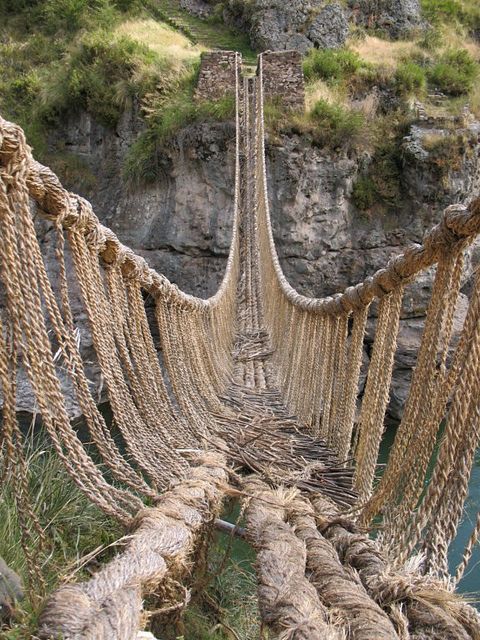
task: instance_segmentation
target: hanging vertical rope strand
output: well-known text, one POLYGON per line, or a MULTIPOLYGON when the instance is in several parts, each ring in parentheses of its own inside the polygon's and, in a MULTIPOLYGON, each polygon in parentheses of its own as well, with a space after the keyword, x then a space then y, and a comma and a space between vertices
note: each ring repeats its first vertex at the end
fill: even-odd
POLYGON ((353 315, 353 324, 348 351, 348 358, 346 367, 348 378, 348 383, 346 386, 343 410, 339 423, 338 448, 338 456, 341 461, 346 460, 350 451, 353 428, 354 424, 357 398, 359 387, 359 380, 362 363, 364 338, 369 306, 366 306, 353 315))
POLYGON ((380 301, 376 331, 372 354, 359 422, 359 437, 356 455, 355 486, 359 494, 360 503, 364 501, 370 497, 382 434, 384 429, 384 417, 388 402, 393 363, 403 294, 403 288, 400 287, 388 296, 383 297, 380 301))

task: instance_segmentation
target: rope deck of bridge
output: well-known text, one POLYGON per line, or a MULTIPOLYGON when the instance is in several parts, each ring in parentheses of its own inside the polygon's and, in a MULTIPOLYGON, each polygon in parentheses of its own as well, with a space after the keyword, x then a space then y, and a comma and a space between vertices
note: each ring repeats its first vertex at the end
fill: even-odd
POLYGON ((164 593, 164 611, 169 610, 168 594, 187 577, 227 494, 241 495, 246 515, 246 536, 256 550, 261 619, 279 639, 353 638, 480 639, 480 619, 474 608, 454 594, 480 534, 480 516, 473 528, 464 556, 453 576, 448 572, 447 553, 459 526, 480 429, 480 275, 474 282, 461 338, 452 346, 453 319, 462 282, 465 251, 480 231, 480 200, 449 207, 421 244, 409 247, 366 281, 332 297, 314 300, 300 295, 287 283, 276 252, 268 203, 263 108, 262 56, 256 77, 243 79, 237 64, 235 190, 232 241, 224 277, 216 294, 205 300, 183 293, 101 225, 87 200, 66 191, 54 174, 34 160, 21 128, 0 118, 0 273, 2 306, 0 329, 0 387, 3 398, 1 441, 4 455, 3 477, 15 483, 18 514, 24 537, 32 592, 42 591, 41 562, 49 554, 49 543, 30 499, 22 436, 16 417, 16 386, 20 368, 27 376, 47 433, 70 475, 89 499, 131 531, 125 550, 86 583, 64 585, 46 600, 37 633, 43 638, 131 640, 144 621, 143 596, 164 593), (435 267, 435 279, 406 407, 383 476, 376 479, 376 466, 384 425, 405 288, 429 267, 435 267), (73 304, 87 316, 91 338, 122 446, 96 405, 77 341, 73 304), (50 221, 56 269, 47 271, 35 227, 36 214, 50 221), (65 401, 66 392, 75 395, 96 452, 86 448, 72 426, 65 401), (365 329, 370 311, 377 322, 364 393, 358 400, 365 329), (145 292, 152 297, 160 338, 155 343, 145 308, 145 292), (366 534, 370 525, 382 521, 375 541, 366 534), (28 541, 39 540, 38 553, 32 555, 28 541), (445 426, 437 455, 434 449, 443 422, 445 426), (431 483, 425 481, 433 457, 435 461, 431 483))

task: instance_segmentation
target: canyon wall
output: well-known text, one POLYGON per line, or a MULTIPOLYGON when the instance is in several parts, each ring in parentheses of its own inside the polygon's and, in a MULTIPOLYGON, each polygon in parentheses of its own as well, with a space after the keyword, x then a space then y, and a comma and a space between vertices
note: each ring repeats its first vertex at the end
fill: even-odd
MULTIPOLYGON (((267 160, 270 204, 277 249, 287 277, 293 286, 306 295, 315 296, 329 295, 363 279, 385 264, 389 257, 413 242, 420 242, 425 231, 439 220, 442 209, 450 203, 469 200, 480 192, 479 123, 469 122, 462 133, 467 143, 456 163, 440 180, 437 166, 422 147, 423 136, 432 135, 418 123, 405 139, 401 202, 397 207, 360 211, 353 204, 352 191, 355 181, 371 160, 367 154, 328 152, 301 136, 293 133, 267 141, 267 160)), ((132 187, 122 176, 123 159, 139 130, 136 114, 127 112, 114 133, 95 123, 87 114, 70 119, 52 141, 52 158, 56 157, 56 169, 67 188, 78 192, 90 199, 100 220, 114 231, 123 242, 145 257, 149 264, 187 292, 206 297, 214 293, 223 275, 232 229, 235 131, 233 124, 198 124, 185 128, 158 156, 158 178, 154 184, 132 187), (77 162, 75 171, 69 171, 72 157, 77 162), (63 167, 61 158, 69 158, 63 167)), ((422 327, 431 284, 431 274, 425 274, 406 294, 399 339, 390 412, 394 420, 400 415, 422 327)), ((72 292, 75 313, 81 329, 83 351, 95 385, 95 360, 83 310, 74 288, 72 292)), ((50 222, 41 222, 41 237, 47 262, 53 271, 54 251, 50 222)), ((466 292, 479 251, 473 249, 464 277, 466 292)), ((20 386, 19 408, 26 409, 31 401, 28 385, 20 386)), ((461 299, 456 320, 458 330, 465 311, 465 299, 461 299)), ((367 335, 366 360, 370 348, 367 335)))

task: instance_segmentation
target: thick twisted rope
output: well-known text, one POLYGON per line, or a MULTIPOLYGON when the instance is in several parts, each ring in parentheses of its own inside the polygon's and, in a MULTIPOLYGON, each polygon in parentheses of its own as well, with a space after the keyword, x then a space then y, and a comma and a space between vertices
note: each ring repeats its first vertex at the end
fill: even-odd
POLYGON ((212 524, 221 507, 223 491, 227 484, 228 476, 221 456, 214 454, 205 454, 197 459, 187 478, 162 496, 157 506, 140 511, 132 524, 133 533, 126 538, 126 547, 124 551, 104 567, 89 582, 62 586, 49 597, 39 620, 39 637, 47 639, 60 638, 67 640, 132 640, 141 625, 142 599, 147 593, 155 591, 160 583, 166 579, 181 578, 186 570, 188 559, 202 530, 212 524))

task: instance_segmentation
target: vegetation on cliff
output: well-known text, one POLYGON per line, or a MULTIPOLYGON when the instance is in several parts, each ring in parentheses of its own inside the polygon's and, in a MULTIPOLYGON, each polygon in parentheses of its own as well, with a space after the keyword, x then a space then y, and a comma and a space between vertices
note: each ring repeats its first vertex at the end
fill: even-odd
MULTIPOLYGON (((124 111, 133 107, 145 121, 144 129, 125 160, 125 178, 132 183, 153 181, 158 175, 158 156, 163 146, 183 127, 194 122, 228 120, 233 116, 233 102, 228 98, 220 104, 195 104, 193 98, 200 53, 205 47, 214 46, 216 29, 220 47, 241 47, 248 60, 253 57, 243 38, 220 25, 221 4, 217 3, 215 13, 207 22, 188 16, 171 0, 37 0, 33 2, 6 0, 0 10, 3 26, 0 32, 0 62, 4 70, 0 83, 0 113, 24 127, 37 157, 53 164, 59 173, 79 170, 67 153, 58 155, 56 160, 48 156, 48 135, 73 112, 88 112, 98 123, 116 129, 124 111)), ((480 91, 476 80, 479 76, 480 46, 473 38, 478 31, 480 10, 474 0, 423 0, 423 12, 430 26, 412 35, 408 40, 392 41, 355 26, 345 48, 332 50, 311 49, 305 58, 304 69, 307 86, 307 113, 299 115, 285 113, 275 105, 266 106, 271 134, 292 131, 310 136, 314 143, 335 150, 361 148, 378 157, 377 140, 385 147, 385 132, 392 146, 396 146, 407 121, 415 118, 414 100, 421 100, 428 114, 459 115, 467 103, 475 115, 480 115, 480 91)), ((363 193, 373 179, 358 184, 354 193, 363 193)), ((361 209, 369 199, 362 196, 357 202, 361 209)))
POLYGON ((0 113, 23 126, 36 156, 61 172, 68 171, 72 163, 66 154, 55 157, 48 156, 48 134, 73 113, 87 112, 105 127, 116 128, 123 113, 134 108, 145 121, 145 131, 129 153, 125 167, 126 178, 135 182, 155 179, 157 149, 183 127, 195 121, 230 119, 233 114, 233 101, 228 99, 219 104, 194 104, 193 97, 202 46, 195 45, 184 35, 161 20, 164 14, 156 3, 123 0, 113 3, 109 0, 39 0, 35 3, 14 3, 9 1, 0 10, 4 25, 0 32, 0 62, 5 71, 0 81, 0 113))

